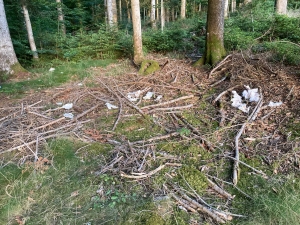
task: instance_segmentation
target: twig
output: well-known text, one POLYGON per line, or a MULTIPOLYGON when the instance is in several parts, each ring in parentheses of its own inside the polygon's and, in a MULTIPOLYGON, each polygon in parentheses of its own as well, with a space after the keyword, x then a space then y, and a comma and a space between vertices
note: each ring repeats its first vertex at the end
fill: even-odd
POLYGON ((216 82, 208 86, 213 87, 224 81, 227 77, 228 76, 224 76, 223 78, 216 82))
MULTIPOLYGON (((29 142, 15 147, 8 149, 4 151, 0 152, 0 155, 5 153, 13 151, 23 147, 28 146, 32 144, 35 144, 37 140, 36 140, 29 142)), ((56 137, 65 135, 71 132, 66 132, 68 133, 62 133, 54 134, 44 137, 42 137, 38 140, 45 140, 56 137)))
MULTIPOLYGON (((206 176, 211 177, 213 179, 218 180, 224 183, 232 186, 237 190, 248 198, 250 199, 254 199, 236 186, 234 185, 230 182, 228 182, 214 176, 213 176, 206 174, 206 176)), ((232 159, 234 159, 233 156, 232 159)))
POLYGON ((62 117, 58 119, 44 125, 34 128, 33 131, 38 130, 42 128, 44 128, 54 124, 62 121, 65 120, 65 117, 62 117))
POLYGON ((260 170, 256 169, 253 167, 249 165, 242 161, 236 159, 236 158, 226 155, 224 156, 228 158, 229 158, 235 161, 239 161, 237 162, 251 169, 258 174, 262 175, 264 178, 268 179, 268 177, 265 173, 260 170))
POLYGON ((30 111, 27 111, 27 113, 36 115, 44 118, 47 119, 53 120, 53 118, 48 117, 38 113, 30 111))
POLYGON ((172 132, 174 133, 170 133, 166 135, 158 136, 145 140, 137 141, 130 143, 133 144, 139 144, 147 142, 151 142, 159 140, 163 140, 174 136, 179 136, 179 133, 177 132, 172 132))
POLYGON ((189 104, 189 105, 180 106, 165 108, 155 108, 151 110, 150 110, 146 113, 152 113, 156 111, 172 111, 176 110, 185 109, 193 107, 193 104, 189 104))
POLYGON ((187 96, 183 96, 179 98, 175 99, 165 102, 160 103, 158 104, 145 106, 141 108, 143 110, 149 108, 154 108, 156 107, 165 105, 173 103, 179 101, 184 100, 195 97, 194 95, 189 95, 187 96))
POLYGON ((231 54, 227 56, 213 69, 209 74, 208 77, 209 79, 211 75, 220 67, 225 64, 227 59, 232 56, 231 54))
POLYGON ((215 191, 226 198, 230 200, 231 200, 235 197, 233 196, 229 193, 224 190, 215 184, 214 182, 207 178, 207 182, 208 181, 210 187, 215 191))
POLYGON ((240 85, 236 85, 236 86, 230 88, 224 91, 218 95, 212 103, 215 104, 215 102, 216 102, 224 95, 228 92, 231 91, 237 87, 241 86, 240 85))
POLYGON ((148 174, 138 175, 139 176, 132 175, 128 175, 121 171, 120 175, 123 177, 135 179, 140 179, 149 177, 153 175, 163 169, 167 166, 180 166, 183 164, 167 163, 165 164, 160 166, 154 170, 150 171, 148 174))
POLYGON ((242 134, 243 133, 248 122, 252 122, 256 117, 258 112, 259 112, 263 102, 262 100, 263 98, 262 93, 258 103, 255 108, 251 114, 247 119, 245 123, 243 124, 235 138, 235 159, 233 169, 233 184, 236 185, 237 185, 238 179, 239 161, 239 139, 242 134))

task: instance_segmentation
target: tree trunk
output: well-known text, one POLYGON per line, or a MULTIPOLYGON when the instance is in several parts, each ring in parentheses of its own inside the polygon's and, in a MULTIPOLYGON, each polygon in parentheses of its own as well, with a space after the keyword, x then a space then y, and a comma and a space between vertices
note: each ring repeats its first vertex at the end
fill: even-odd
POLYGON ((252 2, 252 0, 244 0, 244 5, 246 5, 252 2))
POLYGON ((172 7, 171 14, 171 19, 174 23, 175 19, 175 9, 176 8, 172 7))
POLYGON ((119 20, 122 21, 122 0, 119 0, 119 20))
POLYGON ((155 0, 151 0, 151 14, 150 19, 152 28, 155 29, 156 29, 155 13, 156 6, 156 2, 155 0))
POLYGON ((141 22, 140 13, 140 7, 139 0, 131 0, 132 17, 133 29, 133 35, 134 53, 134 62, 137 64, 141 64, 141 63, 143 60, 142 40, 141 22))
POLYGON ((165 1, 161 0, 161 30, 163 31, 164 30, 165 22, 165 15, 164 6, 164 2, 165 1))
POLYGON ((180 14, 181 18, 181 19, 185 19, 186 17, 186 0, 181 0, 181 16, 180 14))
POLYGON ((38 55, 36 46, 33 34, 31 23, 28 10, 25 2, 23 0, 22 3, 22 7, 25 21, 27 33, 28 34, 28 38, 31 50, 33 55, 33 59, 38 59, 38 55))
POLYGON ((224 18, 228 18, 229 10, 229 0, 223 0, 225 1, 224 10, 224 18))
POLYGON ((166 12, 165 18, 167 23, 171 22, 170 21, 170 9, 171 8, 167 7, 165 12, 166 12))
POLYGON ((62 34, 64 37, 66 34, 66 29, 64 21, 64 15, 62 9, 62 5, 61 0, 56 0, 57 5, 58 17, 59 26, 62 34))
POLYGON ((18 61, 15 53, 10 35, 5 12, 3 0, 0 0, 0 41, 0 77, 5 74, 12 74, 16 72, 23 71, 25 70, 21 67, 21 66, 18 61))
POLYGON ((125 0, 126 1, 127 15, 127 19, 129 23, 131 21, 131 17, 129 4, 129 0, 125 0))
POLYGON ((226 53, 224 46, 223 36, 224 30, 224 8, 225 2, 222 0, 208 0, 207 26, 206 41, 205 52, 202 58, 198 60, 195 64, 196 66, 201 65, 207 64, 214 65, 224 57, 226 53))
POLYGON ((107 8, 108 24, 111 29, 113 26, 117 26, 117 11, 116 0, 107 0, 107 8))
POLYGON ((158 4, 159 6, 159 0, 156 0, 156 17, 159 22, 159 9, 158 4))
POLYGON ((276 13, 280 14, 281 15, 286 15, 287 13, 287 0, 277 0, 276 3, 276 13))
POLYGON ((236 10, 236 0, 231 0, 231 12, 235 12, 236 10))

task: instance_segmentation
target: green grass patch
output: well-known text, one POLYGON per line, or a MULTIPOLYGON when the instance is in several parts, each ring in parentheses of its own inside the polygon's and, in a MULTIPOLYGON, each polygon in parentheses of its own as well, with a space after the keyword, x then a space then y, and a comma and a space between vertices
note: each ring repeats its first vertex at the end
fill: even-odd
POLYGON ((27 80, 15 82, 9 82, 1 84, 0 93, 15 94, 20 94, 31 89, 37 90, 51 87, 58 86, 71 80, 81 80, 86 77, 90 76, 91 73, 89 72, 88 68, 93 67, 104 67, 116 61, 111 59, 99 60, 95 60, 89 59, 91 60, 85 60, 78 62, 54 62, 54 65, 49 65, 49 67, 38 68, 28 69, 33 74, 38 74, 27 79, 27 80), (48 71, 52 67, 56 69, 52 72, 48 71))

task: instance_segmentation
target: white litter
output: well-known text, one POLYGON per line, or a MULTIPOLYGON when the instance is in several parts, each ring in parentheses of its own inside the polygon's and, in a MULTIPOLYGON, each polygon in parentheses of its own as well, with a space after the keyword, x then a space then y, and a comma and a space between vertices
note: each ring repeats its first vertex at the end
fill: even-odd
POLYGON ((82 83, 78 83, 78 86, 83 86, 83 84, 82 83))
POLYGON ((147 94, 142 98, 145 100, 149 100, 153 97, 154 93, 155 92, 147 92, 147 94))
POLYGON ((74 115, 71 113, 65 113, 62 115, 66 118, 73 119, 74 115))
POLYGON ((258 92, 258 88, 252 89, 250 89, 250 87, 246 85, 245 84, 245 88, 248 90, 244 90, 242 94, 243 97, 251 102, 258 102, 260 98, 260 96, 258 92))
POLYGON ((270 101, 270 104, 269 102, 268 106, 273 107, 277 107, 282 105, 283 104, 280 100, 280 102, 274 102, 270 101))
POLYGON ((51 68, 50 67, 49 72, 53 72, 55 69, 56 68, 51 68))
POLYGON ((73 107, 73 103, 68 103, 64 105, 61 107, 67 110, 72 108, 73 107))
POLYGON ((162 95, 158 95, 155 100, 156 102, 157 100, 157 102, 161 100, 163 96, 162 95))
POLYGON ((117 109, 118 107, 109 103, 105 103, 105 104, 109 110, 113 109, 117 109))
POLYGON ((141 91, 139 90, 135 92, 131 92, 127 94, 127 98, 131 101, 133 102, 138 101, 139 97, 141 93, 141 91))
POLYGON ((245 103, 242 103, 242 98, 239 94, 238 95, 236 91, 232 91, 233 95, 232 100, 231 98, 232 104, 232 106, 239 109, 240 110, 246 113, 248 113, 250 108, 249 106, 248 109, 245 103))
POLYGON ((56 105, 61 106, 64 104, 61 102, 57 102, 56 105))

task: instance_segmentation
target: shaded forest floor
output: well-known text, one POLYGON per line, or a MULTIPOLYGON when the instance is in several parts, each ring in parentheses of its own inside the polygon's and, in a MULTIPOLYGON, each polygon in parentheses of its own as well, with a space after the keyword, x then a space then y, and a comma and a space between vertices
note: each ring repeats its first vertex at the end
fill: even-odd
POLYGON ((92 75, 79 81, 75 80, 58 87, 36 91, 28 90, 20 100, 0 92, 0 156, 1 160, 0 179, 0 221, 9 224, 215 224, 226 222, 236 224, 285 224, 299 221, 300 209, 299 195, 300 145, 300 68, 266 62, 267 55, 254 55, 244 52, 231 54, 213 70, 194 68, 189 60, 174 59, 159 55, 149 56, 160 63, 161 69, 153 74, 141 76, 129 60, 121 60, 106 67, 91 67, 86 71, 92 75), (232 90, 241 95, 246 86, 259 89, 260 101, 256 102, 243 101, 249 108, 248 114, 231 106, 232 90), (240 155, 237 186, 232 185, 235 158, 237 149, 240 155), (269 102, 282 103, 271 107, 269 102), (294 196, 290 200, 287 192, 294 196))

